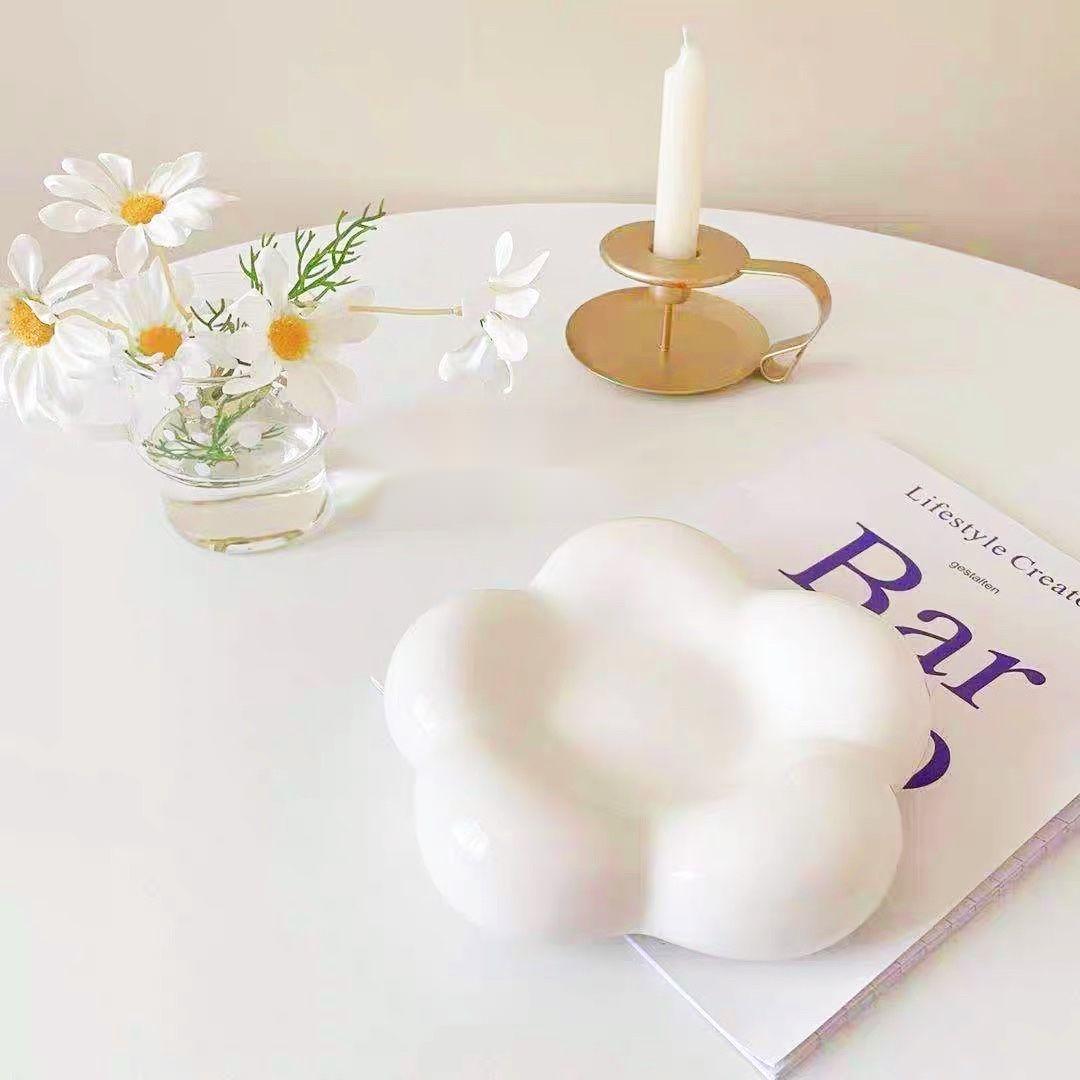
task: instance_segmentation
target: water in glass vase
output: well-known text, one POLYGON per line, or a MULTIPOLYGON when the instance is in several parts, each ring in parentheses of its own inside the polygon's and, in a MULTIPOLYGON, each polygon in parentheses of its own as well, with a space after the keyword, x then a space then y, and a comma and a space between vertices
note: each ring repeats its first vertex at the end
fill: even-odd
POLYGON ((322 451, 326 433, 316 420, 302 414, 280 399, 274 386, 236 397, 225 397, 218 386, 203 384, 193 396, 179 395, 170 399, 171 406, 137 443, 143 456, 164 477, 163 498, 166 515, 173 528, 188 541, 217 552, 241 553, 270 550, 311 534, 329 519, 331 504, 322 451))

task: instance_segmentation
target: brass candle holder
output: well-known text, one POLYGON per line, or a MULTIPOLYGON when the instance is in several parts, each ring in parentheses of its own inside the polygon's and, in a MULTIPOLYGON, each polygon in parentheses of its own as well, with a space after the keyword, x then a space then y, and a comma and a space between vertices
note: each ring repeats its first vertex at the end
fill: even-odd
POLYGON ((652 252, 653 222, 643 221, 618 227, 605 235, 600 244, 600 255, 610 268, 643 285, 598 295, 578 308, 567 323, 566 338, 571 352, 585 366, 607 380, 632 389, 668 395, 686 395, 722 390, 758 370, 770 382, 784 382, 796 367, 804 351, 828 317, 832 298, 825 280, 808 266, 791 262, 751 258, 744 245, 728 233, 703 225, 699 229, 699 250, 695 258, 680 260, 663 259, 652 252), (701 290, 729 282, 746 273, 792 278, 808 288, 817 301, 819 316, 816 326, 808 333, 773 342, 762 324, 741 306, 701 290))

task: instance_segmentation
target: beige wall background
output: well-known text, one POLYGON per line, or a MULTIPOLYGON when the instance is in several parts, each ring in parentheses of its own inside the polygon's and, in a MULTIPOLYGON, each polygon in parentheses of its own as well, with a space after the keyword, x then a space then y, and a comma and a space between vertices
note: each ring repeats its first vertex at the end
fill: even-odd
MULTIPOLYGON (((47 200, 39 182, 62 158, 111 150, 133 156, 140 174, 190 148, 208 152, 216 185, 244 199, 223 213, 203 248, 332 218, 336 210, 383 196, 394 210, 508 201, 593 200, 640 201, 653 198, 661 75, 677 53, 680 22, 690 22, 710 59, 712 104, 706 203, 811 217, 927 240, 1080 285, 1080 63, 1080 4, 1075 0, 853 0, 651 3, 598 0, 543 4, 496 0, 408 3, 275 0, 57 0, 10 5, 4 13, 2 242, 20 230, 46 234, 35 213, 47 200)), ((82 239, 50 234, 46 253, 62 258, 87 250, 82 239)))

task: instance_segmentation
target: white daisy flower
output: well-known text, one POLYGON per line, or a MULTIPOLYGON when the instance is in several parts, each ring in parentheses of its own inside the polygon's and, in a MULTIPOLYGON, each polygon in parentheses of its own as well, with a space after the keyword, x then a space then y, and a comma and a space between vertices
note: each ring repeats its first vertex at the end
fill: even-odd
POLYGON ((97 290, 101 310, 126 330, 128 354, 140 367, 155 370, 152 378, 140 377, 137 382, 135 426, 141 437, 149 434, 164 414, 176 406, 178 397, 192 396, 190 390, 185 394, 184 385, 230 373, 237 367, 235 335, 221 331, 192 333, 182 311, 190 309, 195 290, 192 276, 182 268, 173 268, 171 281, 160 261, 155 261, 147 270, 132 278, 109 284, 97 290))
POLYGON ((258 257, 257 269, 263 292, 251 292, 236 302, 232 313, 248 326, 232 336, 232 347, 239 364, 236 375, 223 385, 226 393, 233 396, 262 387, 284 374, 285 384, 280 395, 300 412, 316 418, 326 427, 333 427, 337 413, 336 397, 354 402, 359 394, 355 371, 337 359, 342 344, 364 340, 377 326, 373 314, 349 314, 350 303, 370 304, 374 295, 367 289, 340 290, 312 306, 300 306, 288 298, 294 278, 286 258, 274 248, 264 248, 258 257))
POLYGON ((480 319, 480 330, 458 349, 444 354, 439 365, 439 376, 446 382, 465 375, 485 375, 485 362, 490 346, 494 345, 497 358, 504 364, 509 379, 503 393, 509 393, 513 386, 513 364, 522 361, 527 356, 528 342, 524 332, 516 322, 529 316, 539 299, 539 291, 531 286, 541 271, 550 253, 542 252, 525 266, 515 271, 507 270, 513 251, 513 241, 510 232, 503 232, 498 239, 495 248, 495 272, 486 283, 493 296, 491 304, 480 319))
POLYGON ((40 220, 47 226, 62 232, 83 233, 112 224, 124 227, 116 246, 116 261, 122 275, 129 278, 141 270, 149 257, 151 245, 170 249, 184 244, 194 230, 206 230, 212 226, 211 212, 235 198, 195 184, 206 174, 203 154, 190 152, 173 161, 159 165, 144 185, 136 184, 132 162, 126 157, 106 153, 98 154, 98 163, 70 158, 61 161, 62 174, 48 176, 43 183, 48 191, 63 200, 46 205, 39 213, 40 220))
POLYGON ((195 286, 191 274, 181 268, 173 270, 172 283, 160 261, 155 261, 147 270, 133 277, 105 284, 96 290, 98 300, 111 320, 126 328, 131 355, 140 364, 157 368, 174 358, 190 337, 187 321, 180 311, 190 309, 195 286))
POLYGON ((93 376, 108 359, 111 346, 108 334, 101 327, 73 315, 60 319, 71 307, 70 300, 111 268, 108 259, 99 255, 89 255, 70 261, 42 286, 44 267, 40 245, 31 237, 22 233, 11 243, 7 264, 16 285, 0 287, 0 387, 24 423, 42 420, 62 424, 73 419, 81 409, 83 394, 77 380, 93 376))

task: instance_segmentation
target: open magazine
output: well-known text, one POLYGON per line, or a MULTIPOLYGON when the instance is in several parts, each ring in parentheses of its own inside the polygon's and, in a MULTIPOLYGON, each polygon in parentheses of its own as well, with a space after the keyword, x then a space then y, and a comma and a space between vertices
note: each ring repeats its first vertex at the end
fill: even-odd
POLYGON ((761 963, 718 960, 645 937, 630 943, 766 1076, 778 1076, 804 1058, 1069 832, 1080 827, 1080 723, 1074 715, 1080 684, 1075 642, 1080 638, 1080 565, 950 480, 884 441, 855 437, 811 447, 772 472, 727 490, 686 520, 712 533, 734 550, 759 582, 824 591, 864 605, 897 628, 918 657, 932 689, 933 719, 925 760, 900 795, 905 847, 895 882, 883 906, 857 932, 829 949, 801 960, 761 963))

